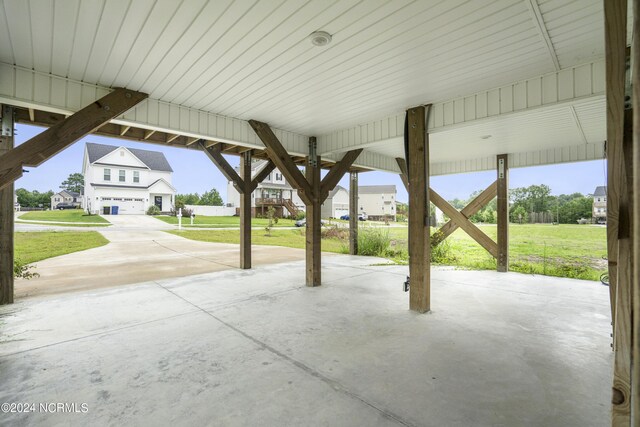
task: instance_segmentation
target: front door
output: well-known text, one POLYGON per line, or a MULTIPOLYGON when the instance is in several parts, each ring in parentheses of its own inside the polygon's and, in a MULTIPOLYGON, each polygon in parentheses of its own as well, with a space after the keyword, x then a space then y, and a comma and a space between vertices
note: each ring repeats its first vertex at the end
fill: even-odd
POLYGON ((162 212, 162 196, 155 196, 154 201, 155 206, 157 206, 162 212))

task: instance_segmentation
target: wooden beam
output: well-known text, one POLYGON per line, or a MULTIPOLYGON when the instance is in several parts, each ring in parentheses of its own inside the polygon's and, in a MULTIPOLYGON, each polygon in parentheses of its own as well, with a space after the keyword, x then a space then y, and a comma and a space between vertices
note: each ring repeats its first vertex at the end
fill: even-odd
POLYGON ((317 165, 313 165, 312 159, 309 158, 305 169, 306 179, 310 185, 311 191, 312 198, 311 203, 306 205, 306 286, 311 287, 321 286, 321 203, 318 197, 320 190, 320 158, 318 155, 317 160, 317 165))
POLYGON ((627 339, 627 333, 630 333, 630 324, 626 322, 628 313, 625 304, 630 286, 627 270, 629 253, 626 241, 620 239, 621 224, 621 204, 625 199, 624 188, 625 184, 624 167, 624 136, 625 124, 624 109, 626 61, 627 0, 608 0, 604 2, 606 98, 607 127, 607 241, 609 268, 610 294, 614 335, 614 362, 612 408, 612 426, 627 426, 631 425, 630 384, 630 343, 627 339), (624 254, 619 249, 627 249, 624 254))
POLYGON ((430 311, 430 241, 429 218, 429 145, 426 121, 429 106, 419 106, 408 110, 405 126, 405 142, 408 150, 409 188, 409 260, 410 282, 410 309, 422 313, 430 311))
POLYGON ((144 133, 143 139, 146 140, 147 140, 157 131, 153 130, 145 130, 144 133))
POLYGON ((199 138, 188 137, 185 144, 186 146, 190 146, 200 140, 199 138))
POLYGON ((626 60, 626 0, 604 1, 605 29, 605 53, 606 57, 605 66, 606 76, 607 148, 607 249, 610 299, 612 311, 612 323, 615 331, 615 310, 617 275, 617 249, 619 188, 614 176, 615 163, 622 145, 624 122, 624 107, 626 60))
MULTIPOLYGON (((632 167, 631 176, 635 178, 630 189, 633 195, 632 239, 633 257, 634 262, 631 287, 632 291, 631 314, 633 321, 631 326, 632 346, 631 360, 633 360, 631 376, 631 411, 632 415, 631 424, 635 426, 640 425, 640 264, 637 259, 640 254, 640 178, 640 132, 633 132, 632 167)), ((640 130, 640 1, 635 0, 633 4, 633 29, 631 53, 631 62, 632 66, 631 77, 632 81, 633 129, 640 130)))
POLYGON ((313 191, 311 186, 292 160, 290 156, 267 124, 253 120, 249 120, 249 123, 265 146, 268 155, 285 177, 289 184, 298 190, 299 195, 305 204, 311 204, 313 191))
POLYGON ((22 166, 37 166, 53 156, 81 138, 97 129, 105 123, 125 112, 143 100, 147 98, 147 94, 119 88, 87 106, 56 125, 35 136, 26 142, 0 156, 0 189, 6 186, 22 174, 22 166))
POLYGON ((358 255, 358 241, 359 211, 358 207, 359 203, 358 190, 358 172, 350 172, 349 199, 349 251, 350 255, 358 255))
MULTIPOLYGON (((246 191, 240 194, 240 269, 250 269, 252 264, 251 257, 251 197, 252 191, 246 191)), ((243 183, 243 187, 247 187, 246 183, 251 183, 251 152, 249 151, 242 155, 240 165, 240 173, 243 183)))
POLYGON ((348 172, 351 167, 360 154, 362 153, 363 149, 358 149, 347 152, 340 161, 335 164, 329 171, 320 184, 320 202, 323 203, 326 199, 330 191, 333 190, 345 173, 348 172))
POLYGON ((407 191, 409 187, 408 174, 406 160, 402 158, 396 158, 396 161, 399 167, 401 172, 399 175, 404 186, 407 191))
MULTIPOLYGON (((497 188, 498 182, 496 180, 475 198, 464 207, 460 212, 467 218, 469 218, 481 210, 488 203, 496 197, 497 193, 497 188)), ((431 243, 433 247, 445 239, 459 228, 458 224, 451 220, 450 220, 439 229, 436 237, 437 241, 431 243)), ((434 191, 431 188, 430 191, 434 191)))
POLYGON ((207 148, 205 144, 201 140, 199 143, 202 150, 206 153, 209 158, 218 168, 223 175, 230 181, 231 181, 236 189, 241 195, 247 192, 249 192, 243 180, 229 163, 224 158, 221 152, 220 145, 217 145, 207 148))
POLYGON ((166 143, 168 144, 172 142, 180 136, 179 134, 173 134, 167 133, 166 138, 166 143))
POLYGON ((125 126, 121 125, 120 130, 120 136, 124 136, 131 127, 132 126, 125 126))
POLYGON ((28 111, 29 118, 31 122, 34 122, 35 120, 35 110, 33 108, 29 108, 28 111))
POLYGON ((508 175, 509 171, 507 154, 497 155, 497 236, 497 246, 498 250, 497 263, 497 272, 507 272, 509 269, 509 210, 508 187, 508 175))
POLYGON ((484 233, 459 211, 452 206, 443 198, 437 193, 431 189, 430 193, 432 202, 448 216, 471 237, 490 253, 496 259, 498 255, 498 248, 496 243, 484 233))
POLYGON ((257 173, 251 181, 249 189, 250 192, 253 192, 262 181, 271 173, 275 170, 276 166, 269 158, 264 166, 257 173))
MULTIPOLYGON (((14 271, 14 189, 13 180, 0 191, 0 305, 9 304, 14 302, 14 279, 13 275, 14 271)), ((0 114, 2 115, 1 119, 0 140, 0 157, 14 149, 14 111, 12 107, 2 104, 0 114)))

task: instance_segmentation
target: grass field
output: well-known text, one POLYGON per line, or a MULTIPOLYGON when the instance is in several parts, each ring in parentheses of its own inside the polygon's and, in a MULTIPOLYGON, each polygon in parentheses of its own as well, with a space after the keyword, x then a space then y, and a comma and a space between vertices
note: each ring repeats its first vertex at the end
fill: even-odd
MULTIPOLYGON (((267 236, 265 230, 252 230, 252 244, 257 245, 284 246, 284 247, 301 248, 305 248, 305 227, 300 229, 292 230, 272 229, 271 236, 267 236)), ((167 232, 189 239, 208 242, 227 243, 239 244, 239 230, 188 230, 178 231, 176 230, 167 232)), ((340 253, 344 243, 338 239, 322 239, 322 250, 326 252, 333 252, 340 253)))
POLYGON ((35 262, 57 256, 102 246, 110 242, 98 232, 89 231, 87 232, 17 232, 14 234, 15 244, 15 256, 21 263, 26 264, 35 262))
MULTIPOLYGON (((606 228, 586 225, 510 225, 510 269, 517 272, 594 280, 598 280, 600 274, 606 271, 606 228)), ((434 263, 472 269, 496 269, 496 262, 485 250, 461 230, 458 230, 434 251, 434 263)), ((281 246, 305 248, 304 229, 299 230, 272 230, 272 237, 266 237, 263 230, 253 230, 253 244, 281 246)), ((381 229, 389 241, 389 247, 383 255, 399 263, 406 263, 408 259, 407 252, 407 228, 397 228, 392 227, 381 229)), ((190 239, 213 242, 239 243, 239 234, 237 230, 189 230, 173 233, 190 239)), ((322 239, 322 251, 345 253, 347 245, 344 233, 336 233, 337 237, 322 239)), ((496 237, 496 225, 479 225, 481 229, 494 240, 496 237)), ((361 235, 366 234, 367 226, 361 225, 361 235)))
MULTIPOLYGON (((238 228, 240 220, 239 217, 229 216, 200 216, 196 215, 194 219, 194 225, 190 226, 190 217, 182 217, 182 226, 198 228, 196 227, 211 228, 238 228)), ((291 227, 295 226, 295 220, 279 218, 277 224, 273 223, 273 227, 291 227)), ((153 217, 167 223, 177 225, 178 223, 178 218, 173 216, 158 215, 153 217)), ((268 219, 264 218, 252 218, 252 227, 266 227, 268 224, 268 219)))
MULTIPOLYGON (((80 223, 103 224, 109 225, 110 223, 102 217, 98 215, 89 215, 80 209, 70 209, 68 210, 60 210, 38 211, 26 212, 19 217, 19 220, 24 220, 44 222, 71 223, 80 223)), ((61 224, 64 225, 74 225, 72 224, 61 224)))

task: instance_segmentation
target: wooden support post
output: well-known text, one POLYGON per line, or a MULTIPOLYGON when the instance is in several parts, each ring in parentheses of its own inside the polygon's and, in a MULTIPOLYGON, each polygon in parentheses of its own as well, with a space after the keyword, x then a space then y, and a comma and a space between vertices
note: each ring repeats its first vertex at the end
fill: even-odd
POLYGON ((624 107, 626 60, 626 0, 604 1, 605 29, 605 56, 606 85, 607 137, 606 147, 607 155, 607 249, 610 299, 612 314, 612 324, 615 338, 616 301, 618 248, 617 247, 619 200, 620 191, 617 180, 614 179, 615 163, 622 145, 624 122, 624 107))
MULTIPOLYGON (((0 305, 9 304, 14 302, 14 279, 13 275, 14 271, 14 188, 13 181, 0 190, 0 305)), ((6 105, 2 105, 1 115, 0 144, 0 157, 14 148, 14 112, 12 107, 6 105)))
POLYGON ((251 269, 251 195, 257 186, 275 167, 273 163, 269 161, 256 175, 253 180, 251 167, 252 151, 250 150, 241 153, 240 174, 231 166, 223 156, 220 144, 208 146, 205 141, 201 140, 197 143, 226 178, 231 181, 240 195, 240 269, 251 269))
MULTIPOLYGON (((632 286, 631 316, 633 320, 631 327, 632 347, 631 359, 633 362, 631 376, 631 412, 632 416, 631 425, 640 425, 640 264, 637 259, 640 254, 640 178, 640 131, 633 132, 632 165, 631 175, 635 177, 631 189, 633 196, 632 236, 631 236, 634 258, 632 286)), ((633 129, 640 130, 640 1, 635 0, 633 4, 633 30, 631 55, 632 71, 631 69, 633 118, 633 129)))
POLYGON ((242 154, 240 165, 240 174, 242 178, 244 191, 240 195, 240 269, 251 269, 251 197, 252 191, 249 191, 246 184, 251 182, 251 150, 242 154))
POLYGON ((410 309, 422 313, 430 311, 430 241, 429 218, 429 145, 426 124, 427 110, 430 106, 420 106, 407 110, 406 143, 407 149, 409 180, 409 234, 411 238, 409 242, 410 296, 410 309))
POLYGON ((605 30, 607 127, 607 239, 609 266, 610 293, 614 336, 614 358, 612 408, 612 426, 631 426, 631 272, 633 263, 632 259, 630 237, 631 232, 630 195, 628 188, 629 171, 625 158, 630 152, 629 148, 632 138, 630 116, 625 118, 625 99, 627 4, 627 0, 606 0, 604 4, 605 30))
POLYGON ((316 137, 311 137, 309 142, 310 148, 305 171, 306 178, 310 186, 311 190, 312 203, 306 205, 306 285, 312 287, 321 286, 321 228, 320 173, 320 157, 315 154, 316 137))
POLYGON ((349 200, 349 251, 350 255, 358 255, 358 240, 359 212, 358 205, 359 207, 358 186, 358 172, 354 171, 350 173, 349 200))
POLYGON ((0 156, 0 189, 8 185, 21 176, 23 166, 37 166, 64 149, 79 139, 96 130, 109 121, 125 112, 143 100, 147 98, 148 94, 121 89, 115 89, 114 91, 77 112, 10 151, 0 156))
POLYGON ((497 268, 497 272, 507 272, 509 269, 509 210, 508 187, 508 154, 497 155, 497 247, 498 245, 497 268))
POLYGON ((349 169, 362 151, 361 149, 350 151, 337 163, 333 167, 323 180, 320 179, 321 159, 316 153, 316 137, 311 137, 309 141, 309 155, 306 159, 305 176, 301 173, 294 161, 272 131, 268 124, 253 120, 248 121, 265 146, 267 155, 292 186, 297 189, 299 195, 306 206, 306 285, 312 287, 321 286, 321 205, 326 198, 329 192, 349 169))

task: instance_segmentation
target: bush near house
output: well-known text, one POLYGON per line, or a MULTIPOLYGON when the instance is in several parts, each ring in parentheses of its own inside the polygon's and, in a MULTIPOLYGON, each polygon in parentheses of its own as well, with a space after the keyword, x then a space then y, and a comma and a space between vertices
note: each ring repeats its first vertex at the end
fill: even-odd
POLYGON ((156 206, 154 205, 152 205, 147 209, 146 214, 149 215, 158 215, 161 213, 160 209, 156 206))

